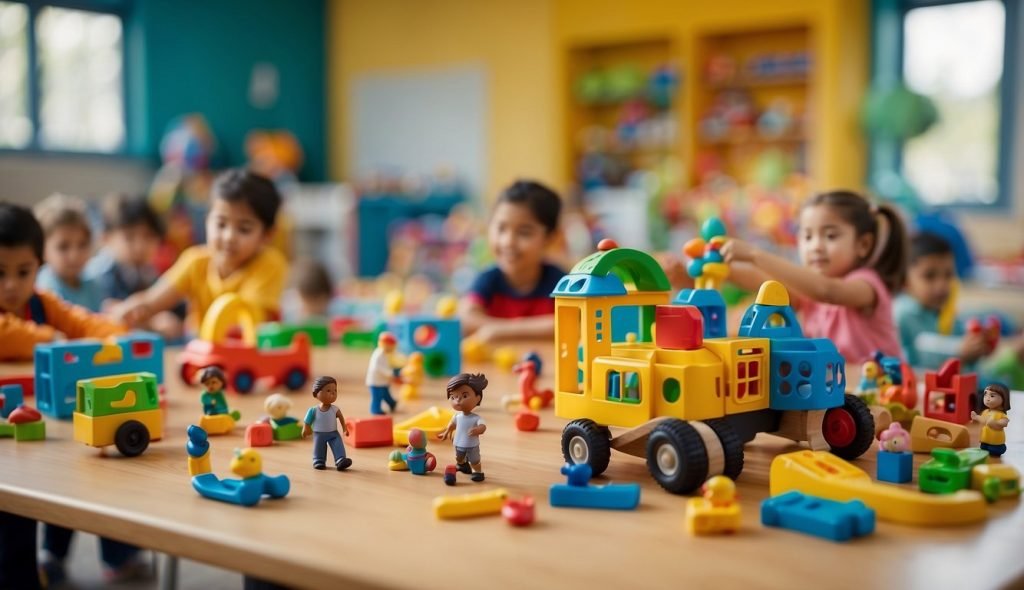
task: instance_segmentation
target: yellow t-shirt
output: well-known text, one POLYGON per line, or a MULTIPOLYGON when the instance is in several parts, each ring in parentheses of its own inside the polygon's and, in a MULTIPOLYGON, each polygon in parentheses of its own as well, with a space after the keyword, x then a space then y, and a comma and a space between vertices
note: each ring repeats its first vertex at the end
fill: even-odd
POLYGON ((287 272, 287 263, 283 255, 275 248, 265 247, 253 259, 226 277, 221 277, 212 263, 211 252, 207 246, 194 246, 183 251, 173 266, 167 270, 162 279, 168 281, 189 300, 189 322, 195 329, 199 326, 208 309, 216 298, 225 293, 236 293, 252 308, 257 323, 277 318, 287 272))
POLYGON ((1005 434, 1005 429, 1001 430, 992 429, 987 425, 989 421, 997 421, 1007 418, 1007 413, 996 410, 987 409, 982 412, 982 417, 985 421, 985 425, 982 429, 980 438, 980 442, 994 445, 1005 444, 1006 437, 1005 434))

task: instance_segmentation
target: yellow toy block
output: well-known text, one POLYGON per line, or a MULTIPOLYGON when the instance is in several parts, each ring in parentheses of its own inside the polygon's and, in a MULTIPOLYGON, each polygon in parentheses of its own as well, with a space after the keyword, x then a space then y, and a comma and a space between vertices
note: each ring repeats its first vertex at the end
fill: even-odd
MULTIPOLYGON (((725 406, 726 414, 742 413, 769 408, 769 389, 768 366, 770 350, 768 338, 717 338, 704 341, 704 346, 716 354, 723 362, 726 377, 725 406), (754 372, 757 377, 750 377, 754 372), (751 367, 757 367, 756 372, 751 367)), ((704 387, 711 388, 710 382, 704 387)))
POLYGON ((115 437, 118 430, 125 422, 134 421, 142 423, 148 430, 151 441, 162 439, 162 416, 160 410, 143 410, 112 415, 93 417, 76 411, 73 416, 73 432, 74 440, 96 448, 115 444, 115 437))
POLYGON ((697 535, 707 535, 737 532, 741 525, 741 509, 735 495, 735 484, 727 476, 714 476, 703 485, 703 497, 688 499, 685 523, 688 532, 697 535))
POLYGON ((936 419, 917 416, 913 420, 910 430, 911 440, 911 450, 915 453, 929 453, 936 448, 949 448, 960 449, 967 448, 970 444, 970 437, 968 429, 961 425, 936 419))
POLYGON ((409 432, 415 428, 421 429, 430 437, 434 437, 445 429, 451 421, 454 415, 453 411, 432 406, 426 410, 406 420, 394 425, 393 430, 394 445, 405 446, 409 444, 409 432))
POLYGON ((209 450, 200 457, 188 456, 188 468, 190 477, 212 472, 211 460, 209 450))
POLYGON ((461 518, 500 513, 505 499, 508 497, 508 492, 503 487, 489 491, 452 496, 442 496, 434 498, 434 513, 437 518, 446 519, 461 518))
POLYGON ((217 414, 215 415, 204 415, 200 418, 199 425, 204 430, 210 435, 228 434, 235 428, 236 422, 234 418, 229 414, 217 414))
POLYGON ((805 450, 776 456, 770 467, 770 492, 773 497, 792 490, 826 499, 841 501, 858 500, 875 510, 878 519, 897 523, 920 526, 938 526, 973 523, 985 519, 985 503, 981 494, 971 490, 962 490, 953 494, 933 495, 873 482, 865 471, 825 451, 811 451, 805 450))
POLYGON ((986 482, 994 478, 997 482, 992 494, 995 498, 1015 498, 1021 496, 1020 479, 1020 472, 1011 465, 1000 463, 987 463, 973 467, 971 477, 971 489, 984 492, 986 482))

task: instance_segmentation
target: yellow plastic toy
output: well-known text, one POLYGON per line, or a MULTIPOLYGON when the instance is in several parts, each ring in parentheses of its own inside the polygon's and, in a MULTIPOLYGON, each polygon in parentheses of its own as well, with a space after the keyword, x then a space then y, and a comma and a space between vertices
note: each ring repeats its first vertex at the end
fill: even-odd
POLYGON ((393 430, 394 445, 405 446, 409 444, 409 432, 415 428, 422 429, 431 439, 446 428, 455 414, 450 410, 432 406, 426 410, 394 425, 393 430))
POLYGON ((505 346, 495 349, 493 356, 493 362, 502 372, 506 373, 510 372, 515 364, 517 364, 521 355, 514 348, 505 346))
POLYGON ((504 487, 488 491, 452 496, 442 496, 434 498, 434 513, 437 518, 444 519, 454 519, 500 513, 505 499, 510 495, 504 487))
POLYGON ((407 401, 419 398, 419 391, 424 379, 424 368, 423 366, 424 356, 422 352, 416 351, 409 355, 406 365, 401 369, 400 373, 403 383, 400 392, 401 399, 407 401))
POLYGON ((1002 463, 987 463, 973 467, 971 477, 971 488, 983 492, 990 501, 1001 498, 1008 499, 1016 498, 1021 495, 1020 474, 1018 470, 1011 465, 1002 463), (986 491, 986 485, 995 486, 986 491), (995 483, 988 483, 994 481, 995 483))
POLYGON ((970 444, 970 437, 968 429, 962 425, 926 417, 918 416, 913 419, 910 430, 911 438, 911 450, 915 453, 929 453, 936 448, 949 448, 960 449, 967 448, 970 444))
POLYGON ((203 319, 200 327, 199 340, 217 343, 225 341, 230 331, 237 326, 240 330, 242 342, 250 346, 256 346, 257 342, 255 315, 254 311, 238 294, 225 294, 214 300, 203 319))
POLYGON ((949 335, 953 334, 959 289, 959 281, 954 279, 950 286, 950 292, 945 303, 940 310, 938 316, 937 328, 940 334, 949 335))
POLYGON ((205 430, 210 435, 217 435, 230 433, 235 428, 236 422, 235 418, 230 414, 216 414, 212 415, 202 415, 199 421, 199 426, 205 430))
POLYGON ((735 485, 732 480, 724 476, 713 476, 702 487, 703 497, 689 499, 687 503, 686 520, 686 527, 689 533, 697 535, 707 535, 737 532, 741 524, 741 508, 736 499, 735 485))
POLYGON ((148 447, 149 443, 162 438, 163 414, 159 407, 156 376, 151 373, 131 373, 100 378, 80 380, 76 388, 76 410, 73 415, 73 436, 76 441, 95 447, 114 445, 124 456, 133 457, 142 454, 148 447))
POLYGON ((985 519, 985 502, 979 491, 961 490, 952 494, 929 494, 874 482, 865 471, 827 452, 805 450, 776 456, 770 467, 770 492, 773 497, 791 490, 822 498, 839 501, 858 500, 875 510, 878 519, 898 523, 919 526, 940 526, 972 523, 985 519))
POLYGON ((465 338, 462 342, 462 350, 463 360, 470 363, 481 363, 488 360, 489 352, 486 344, 474 338, 465 338))
POLYGON ((437 302, 435 309, 435 314, 440 318, 445 319, 455 317, 457 310, 457 299, 454 297, 449 295, 440 298, 437 302))

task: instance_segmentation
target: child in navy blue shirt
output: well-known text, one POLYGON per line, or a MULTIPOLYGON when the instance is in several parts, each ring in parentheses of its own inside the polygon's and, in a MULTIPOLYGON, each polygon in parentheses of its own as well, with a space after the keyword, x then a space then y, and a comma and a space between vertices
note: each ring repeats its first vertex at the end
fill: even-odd
POLYGON ((464 331, 480 342, 508 339, 552 336, 554 328, 554 302, 549 296, 564 274, 563 270, 544 261, 545 254, 557 237, 562 200, 552 190, 537 182, 520 180, 505 189, 498 199, 489 225, 488 240, 497 265, 480 274, 460 303, 460 317, 464 331))

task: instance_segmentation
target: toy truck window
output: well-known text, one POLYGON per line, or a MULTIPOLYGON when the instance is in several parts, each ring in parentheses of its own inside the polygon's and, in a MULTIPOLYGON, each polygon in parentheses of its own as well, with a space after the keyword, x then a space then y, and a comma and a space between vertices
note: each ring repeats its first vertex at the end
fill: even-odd
POLYGON ((748 397, 754 397, 762 395, 762 387, 763 383, 761 365, 763 358, 763 348, 751 348, 749 349, 740 349, 738 353, 736 384, 736 399, 742 399, 748 397))
POLYGON ((131 342, 131 351, 133 358, 139 359, 150 358, 153 354, 153 347, 152 342, 145 340, 140 340, 131 342))

